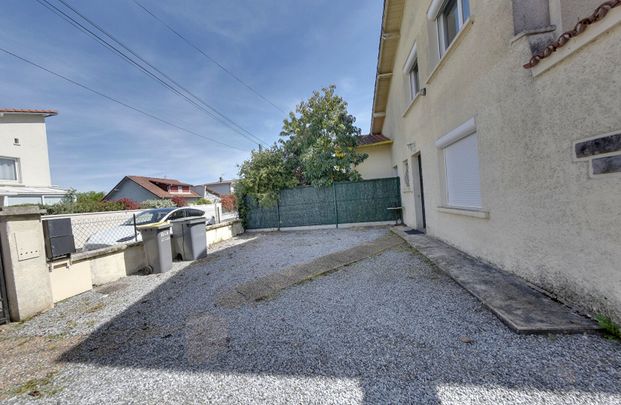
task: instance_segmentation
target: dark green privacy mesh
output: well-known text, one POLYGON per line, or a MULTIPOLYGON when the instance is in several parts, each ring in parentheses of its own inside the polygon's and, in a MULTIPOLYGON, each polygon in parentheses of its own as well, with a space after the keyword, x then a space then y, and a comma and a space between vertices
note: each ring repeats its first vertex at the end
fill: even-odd
POLYGON ((247 217, 247 228, 252 229, 289 227, 387 221, 395 220, 399 212, 387 209, 393 207, 399 207, 401 203, 399 184, 399 178, 390 178, 355 182, 336 183, 331 187, 322 188, 308 187, 298 187, 281 191, 278 204, 271 208, 259 207, 253 199, 247 199, 249 211, 247 217))

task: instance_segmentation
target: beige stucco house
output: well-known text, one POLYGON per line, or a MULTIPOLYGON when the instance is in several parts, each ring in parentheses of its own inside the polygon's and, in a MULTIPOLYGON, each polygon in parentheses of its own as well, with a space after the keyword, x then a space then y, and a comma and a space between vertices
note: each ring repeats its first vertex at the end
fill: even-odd
POLYGON ((603 313, 621 321, 621 115, 619 111, 621 92, 621 1, 563 0, 385 0, 371 127, 371 132, 392 139, 390 160, 385 163, 386 171, 396 166, 401 182, 405 222, 468 253, 518 275, 557 296, 561 300, 593 313, 603 313))
POLYGON ((364 153, 368 156, 363 162, 355 167, 364 180, 388 178, 397 176, 396 170, 388 163, 392 160, 392 140, 380 134, 363 135, 358 137, 358 141, 357 152, 364 153))
POLYGON ((57 111, 49 110, 15 109, 0 108, 0 206, 5 206, 27 204, 53 204, 59 202, 67 191, 52 185, 50 172, 45 118, 57 115, 57 111))

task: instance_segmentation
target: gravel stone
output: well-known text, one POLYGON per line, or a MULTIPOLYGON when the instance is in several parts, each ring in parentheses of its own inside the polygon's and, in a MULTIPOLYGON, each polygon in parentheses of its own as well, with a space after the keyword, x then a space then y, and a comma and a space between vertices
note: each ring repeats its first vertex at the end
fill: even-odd
MULTIPOLYGON (((234 309, 215 306, 215 297, 222 291, 290 265, 302 263, 386 235, 386 228, 248 234, 218 246, 207 259, 163 275, 134 276, 118 281, 127 285, 120 289, 108 288, 109 295, 91 292, 70 299, 10 332, 22 337, 60 333, 84 335, 85 340, 59 358, 62 367, 54 379, 55 394, 36 399, 37 403, 164 403, 375 404, 398 403, 497 404, 621 404, 621 345, 597 335, 524 336, 513 333, 468 293, 410 249, 400 246, 304 284, 291 287, 272 299, 234 309), (101 302, 104 306, 90 312, 86 310, 101 302)), ((9 403, 30 402, 33 398, 23 395, 9 399, 9 403)))

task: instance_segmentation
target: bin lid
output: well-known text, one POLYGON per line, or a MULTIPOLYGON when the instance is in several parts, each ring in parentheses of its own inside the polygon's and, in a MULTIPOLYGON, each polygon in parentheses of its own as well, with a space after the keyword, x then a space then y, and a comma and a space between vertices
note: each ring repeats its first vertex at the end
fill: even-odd
POLYGON ((170 221, 173 225, 183 224, 187 224, 190 225, 202 223, 206 224, 207 220, 205 217, 191 217, 189 218, 182 218, 170 221))
POLYGON ((139 230, 163 230, 171 228, 171 224, 167 223, 157 223, 153 224, 148 224, 135 226, 139 230))

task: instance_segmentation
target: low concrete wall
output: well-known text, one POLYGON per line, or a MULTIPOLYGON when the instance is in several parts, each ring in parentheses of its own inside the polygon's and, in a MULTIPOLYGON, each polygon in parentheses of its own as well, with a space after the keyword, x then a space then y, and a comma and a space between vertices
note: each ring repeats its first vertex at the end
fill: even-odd
POLYGON ((208 246, 215 243, 230 239, 237 235, 242 234, 244 231, 242 224, 240 220, 235 220, 229 222, 208 226, 206 227, 207 237, 207 242, 208 246))
MULTIPOLYGON (((120 245, 102 249, 74 254, 69 258, 56 260, 48 264, 53 301, 58 302, 78 294, 91 290, 93 286, 109 283, 135 273, 147 266, 146 259, 142 242, 125 245, 120 245)), ((206 227, 206 232, 208 245, 233 238, 235 236, 244 232, 241 221, 238 220, 206 227)))
POLYGON ((69 260, 63 260, 57 262, 49 263, 49 272, 53 302, 55 303, 90 290, 93 284, 89 263, 85 262, 71 264, 69 260))
POLYGON ((45 250, 41 220, 41 211, 38 207, 28 206, 26 207, 1 207, 0 212, 0 241, 9 310, 11 321, 20 321, 53 307, 53 302, 48 274, 46 266, 45 250))

